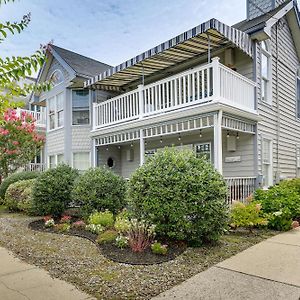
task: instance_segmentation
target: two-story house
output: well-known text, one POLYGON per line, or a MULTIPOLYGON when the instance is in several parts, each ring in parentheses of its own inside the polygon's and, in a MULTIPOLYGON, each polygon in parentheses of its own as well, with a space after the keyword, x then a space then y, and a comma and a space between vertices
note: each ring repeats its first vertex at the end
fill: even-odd
MULTIPOLYGON (((300 73, 299 69, 300 47, 300 31, 299 10, 295 1, 265 0, 247 0, 247 19, 230 27, 214 18, 114 67, 109 66, 93 61, 87 68, 89 79, 80 76, 62 56, 63 49, 53 46, 53 60, 47 61, 48 67, 42 70, 43 78, 50 78, 57 69, 62 80, 50 93, 39 96, 40 103, 47 103, 47 143, 46 150, 49 167, 63 160, 75 167, 82 164, 86 167, 91 152, 91 166, 104 166, 127 178, 150 155, 166 146, 193 149, 197 155, 206 157, 224 177, 228 183, 231 199, 240 199, 246 197, 258 186, 267 187, 284 178, 300 176, 300 73), (89 125, 74 124, 74 120, 88 115, 76 111, 77 103, 81 110, 84 96, 79 97, 76 93, 77 88, 83 93, 89 93, 89 125), (95 64, 102 68, 99 72, 91 67, 95 64)), ((73 63, 80 62, 78 54, 74 54, 73 63)))

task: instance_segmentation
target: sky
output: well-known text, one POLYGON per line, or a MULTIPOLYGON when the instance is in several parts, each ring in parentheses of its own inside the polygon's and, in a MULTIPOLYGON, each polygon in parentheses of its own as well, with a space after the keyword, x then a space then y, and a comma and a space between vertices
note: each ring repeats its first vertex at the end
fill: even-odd
POLYGON ((169 39, 206 21, 213 17, 229 25, 236 23, 246 17, 246 0, 119 0, 19 0, 0 7, 0 21, 19 21, 25 13, 31 12, 31 24, 19 35, 9 36, 0 46, 0 57, 32 54, 39 46, 53 40, 55 45, 59 46, 112 65, 117 65, 169 39))

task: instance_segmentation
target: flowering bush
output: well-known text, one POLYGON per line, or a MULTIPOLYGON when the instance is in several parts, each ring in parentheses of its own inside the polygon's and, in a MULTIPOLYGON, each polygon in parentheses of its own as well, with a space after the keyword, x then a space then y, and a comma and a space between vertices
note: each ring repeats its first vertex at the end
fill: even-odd
POLYGON ((248 204, 244 204, 240 202, 235 202, 231 210, 231 221, 230 225, 235 228, 240 227, 251 229, 256 226, 265 226, 269 223, 268 222, 267 218, 262 217, 261 206, 259 203, 256 203, 252 202, 248 204))
POLYGON ((157 242, 156 242, 151 245, 151 249, 154 254, 161 255, 166 255, 168 250, 167 247, 167 245, 162 245, 161 243, 157 242))
POLYGON ((129 245, 133 252, 142 252, 151 245, 155 236, 155 225, 152 225, 143 220, 139 221, 136 219, 132 219, 130 222, 130 226, 127 232, 128 242, 129 245))
POLYGON ((69 232, 69 231, 71 227, 70 225, 66 223, 61 223, 63 224, 57 224, 53 226, 55 231, 63 233, 69 232))
POLYGON ((119 248, 123 249, 127 247, 128 247, 128 237, 121 235, 117 236, 117 237, 115 241, 116 241, 116 246, 119 248))
POLYGON ((12 173, 32 160, 37 155, 44 144, 45 138, 37 133, 36 130, 35 121, 31 115, 23 112, 18 117, 16 110, 10 110, 5 111, 4 116, 0 116, 1 123, 0 130, 0 173, 5 177, 12 173))
POLYGON ((116 240, 117 236, 117 232, 113 230, 106 230, 105 232, 101 233, 97 239, 97 243, 99 244, 103 244, 110 243, 116 240))
POLYGON ((72 226, 73 228, 78 229, 85 229, 86 225, 86 223, 84 221, 80 220, 75 222, 72 224, 72 226))
POLYGON ((115 222, 114 227, 117 232, 121 234, 125 234, 129 230, 130 226, 130 222, 127 214, 123 212, 119 214, 118 214, 115 222))
POLYGON ((104 227, 102 225, 88 224, 90 225, 86 225, 85 229, 93 233, 98 234, 99 234, 104 231, 104 227))
POLYGON ((90 215, 88 221, 89 224, 100 225, 106 228, 112 227, 114 223, 114 218, 112 213, 107 210, 104 212, 95 212, 90 215))
POLYGON ((55 222, 53 218, 50 218, 46 220, 44 218, 45 222, 45 227, 50 228, 55 226, 55 222))
POLYGON ((71 220, 72 217, 67 215, 65 215, 61 217, 60 222, 61 223, 66 223, 70 224, 71 220))

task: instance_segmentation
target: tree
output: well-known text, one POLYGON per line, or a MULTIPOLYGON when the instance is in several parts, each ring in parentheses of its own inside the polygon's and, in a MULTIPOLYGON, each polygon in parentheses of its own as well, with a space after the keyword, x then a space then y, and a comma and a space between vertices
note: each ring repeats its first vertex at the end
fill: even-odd
MULTIPOLYGON (((48 46, 41 46, 41 48, 32 55, 28 57, 16 56, 1 58, 0 56, 0 116, 9 108, 13 108, 20 107, 22 103, 13 101, 14 97, 25 96, 34 91, 45 91, 51 88, 49 82, 38 84, 26 84, 22 87, 19 86, 17 82, 21 79, 32 74, 33 70, 36 72, 43 64, 45 60, 45 52, 48 46)), ((30 12, 26 15, 24 15, 21 21, 12 23, 8 21, 4 22, 0 21, 0 45, 6 39, 9 34, 21 33, 26 28, 30 22, 30 12)), ((0 9, 3 4, 7 4, 9 2, 14 2, 14 0, 0 0, 0 9)))
POLYGON ((4 121, 0 127, 0 174, 4 177, 20 168, 32 160, 36 156, 43 146, 45 141, 43 136, 39 135, 36 131, 35 121, 31 115, 24 112, 18 117, 16 110, 10 109, 5 112, 3 117, 4 121))

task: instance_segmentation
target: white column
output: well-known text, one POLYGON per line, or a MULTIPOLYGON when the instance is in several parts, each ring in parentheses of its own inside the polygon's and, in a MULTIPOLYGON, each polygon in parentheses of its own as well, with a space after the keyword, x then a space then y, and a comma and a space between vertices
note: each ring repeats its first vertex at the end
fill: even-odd
POLYGON ((222 112, 221 110, 216 114, 214 116, 214 165, 217 171, 219 171, 222 175, 223 173, 223 169, 222 150, 222 126, 221 128, 222 122, 222 112))
POLYGON ((141 167, 144 163, 145 159, 145 145, 144 136, 143 129, 140 129, 140 165, 141 167))
POLYGON ((91 165, 92 167, 96 167, 97 165, 97 155, 96 140, 94 139, 92 139, 92 145, 91 160, 91 165))
POLYGON ((220 101, 220 71, 219 62, 220 58, 219 57, 215 57, 213 58, 212 59, 212 63, 213 81, 213 100, 218 101, 220 101))
POLYGON ((142 119, 144 114, 144 92, 143 94, 144 85, 140 84, 142 85, 138 85, 139 101, 139 118, 142 119))

